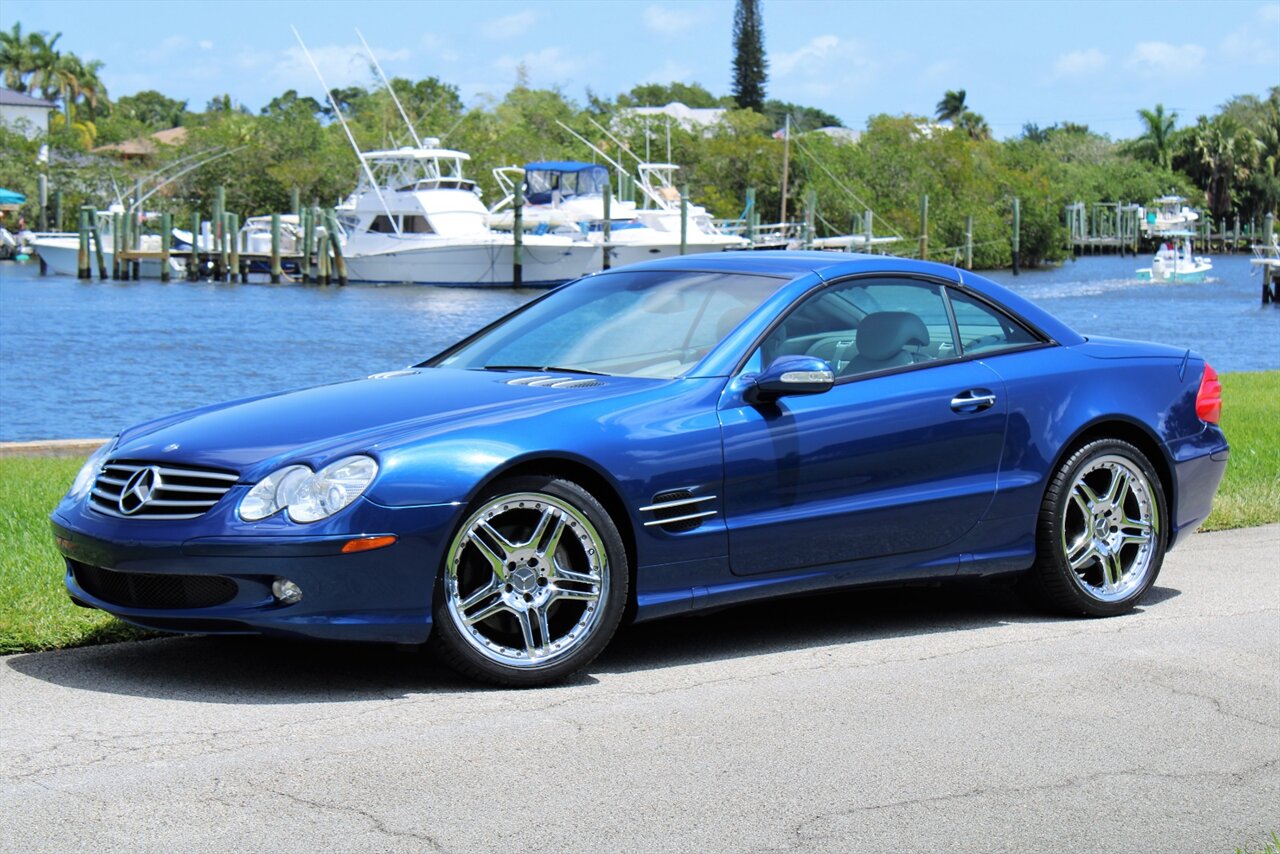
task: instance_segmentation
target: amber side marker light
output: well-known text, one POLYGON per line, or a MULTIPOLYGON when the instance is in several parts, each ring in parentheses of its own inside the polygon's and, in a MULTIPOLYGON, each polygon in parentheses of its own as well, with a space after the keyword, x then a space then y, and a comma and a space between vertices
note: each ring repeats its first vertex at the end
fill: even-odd
POLYGON ((343 544, 341 552, 346 554, 377 550, 392 545, 397 541, 397 537, 393 535, 364 537, 352 539, 343 544))

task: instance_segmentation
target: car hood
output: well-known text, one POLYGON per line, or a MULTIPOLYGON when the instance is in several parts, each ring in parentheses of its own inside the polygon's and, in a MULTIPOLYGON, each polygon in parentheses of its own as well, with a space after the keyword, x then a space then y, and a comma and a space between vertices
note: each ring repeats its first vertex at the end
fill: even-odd
POLYGON ((201 409, 135 427, 122 433, 113 457, 160 462, 168 461, 232 469, 250 477, 285 463, 302 462, 316 467, 339 455, 377 450, 429 435, 475 425, 503 423, 609 397, 635 393, 670 381, 624 377, 599 377, 568 374, 419 368, 352 381, 313 387, 201 409))

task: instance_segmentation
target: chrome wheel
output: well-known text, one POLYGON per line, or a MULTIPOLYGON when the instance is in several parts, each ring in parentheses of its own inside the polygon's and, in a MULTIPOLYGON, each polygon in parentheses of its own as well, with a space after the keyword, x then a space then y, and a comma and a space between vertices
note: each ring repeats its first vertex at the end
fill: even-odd
POLYGON ((604 540, 584 512, 565 499, 544 492, 522 491, 490 498, 465 521, 447 551, 443 584, 448 616, 463 640, 488 661, 511 668, 530 670, 548 667, 567 658, 586 645, 599 625, 610 591, 610 573, 604 540))
POLYGON ((1158 551, 1160 530, 1159 505, 1149 480, 1133 461, 1119 454, 1107 454, 1093 459, 1076 473, 1063 506, 1061 524, 1061 549, 1071 577, 1084 594, 1099 602, 1118 602, 1131 596, 1147 582, 1158 551))

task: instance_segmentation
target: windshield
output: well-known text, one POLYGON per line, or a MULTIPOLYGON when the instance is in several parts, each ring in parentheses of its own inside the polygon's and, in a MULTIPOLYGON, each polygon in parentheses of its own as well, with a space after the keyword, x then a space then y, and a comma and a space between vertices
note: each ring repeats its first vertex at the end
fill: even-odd
POLYGON ((514 314, 472 340, 426 363, 433 366, 472 369, 549 369, 655 378, 673 378, 688 371, 786 280, 768 276, 680 271, 621 271, 589 277, 560 290, 514 314))

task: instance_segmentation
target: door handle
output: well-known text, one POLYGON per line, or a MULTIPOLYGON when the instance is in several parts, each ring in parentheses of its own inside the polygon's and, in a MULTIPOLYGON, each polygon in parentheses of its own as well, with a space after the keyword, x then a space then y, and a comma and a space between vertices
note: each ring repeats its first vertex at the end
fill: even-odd
POLYGON ((956 395, 950 402, 952 410, 958 412, 977 412, 985 410, 995 405, 996 401, 996 395, 987 389, 972 389, 956 395))

